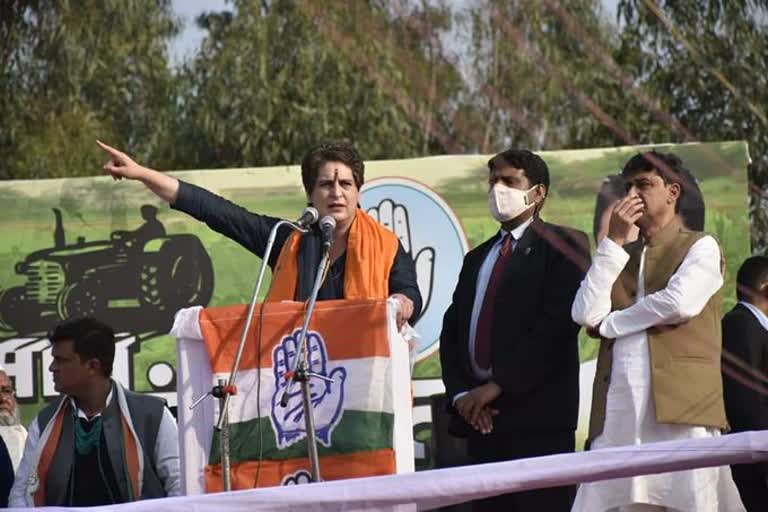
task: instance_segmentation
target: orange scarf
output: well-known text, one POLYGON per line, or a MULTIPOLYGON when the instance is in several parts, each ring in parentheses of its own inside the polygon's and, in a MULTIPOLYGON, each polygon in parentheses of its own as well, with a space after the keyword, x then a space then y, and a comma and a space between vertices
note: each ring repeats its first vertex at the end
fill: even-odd
MULTIPOLYGON (((344 298, 349 300, 366 299, 386 299, 389 295, 389 276, 399 245, 397 236, 382 226, 362 210, 358 208, 349 232, 346 253, 346 265, 344 279, 344 298)), ((266 302, 289 301, 295 300, 298 277, 298 250, 301 236, 295 231, 286 241, 282 248, 273 272, 273 282, 266 302)))
MULTIPOLYGON (((72 414, 70 401, 69 397, 63 397, 63 401, 55 415, 51 420, 53 424, 47 436, 41 433, 41 440, 44 444, 42 449, 37 467, 38 487, 33 496, 35 507, 46 506, 46 483, 50 467, 60 440, 64 419, 67 414, 72 414)), ((133 500, 138 500, 140 495, 140 464, 138 458, 137 442, 126 420, 125 415, 121 413, 121 423, 124 440, 124 451, 126 458, 127 471, 129 475, 133 500)), ((118 392, 116 389, 113 393, 113 400, 118 400, 118 392)))

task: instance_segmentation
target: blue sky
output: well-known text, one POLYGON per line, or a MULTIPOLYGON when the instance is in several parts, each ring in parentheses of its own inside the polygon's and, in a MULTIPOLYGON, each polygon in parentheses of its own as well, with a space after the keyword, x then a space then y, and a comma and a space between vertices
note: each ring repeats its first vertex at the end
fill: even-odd
POLYGON ((199 47, 204 34, 196 25, 194 21, 196 16, 205 11, 218 11, 227 8, 225 0, 173 0, 174 12, 184 20, 184 27, 182 31, 171 45, 171 55, 173 63, 178 63, 185 57, 192 55, 199 47))

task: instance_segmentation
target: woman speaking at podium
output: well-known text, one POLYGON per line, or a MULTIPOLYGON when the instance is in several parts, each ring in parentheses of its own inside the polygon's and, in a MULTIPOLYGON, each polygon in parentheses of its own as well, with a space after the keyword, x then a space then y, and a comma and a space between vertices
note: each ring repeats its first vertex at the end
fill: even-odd
MULTIPOLYGON (((381 299, 392 297, 398 302, 397 323, 400 328, 407 320, 414 324, 421 311, 422 301, 418 287, 414 263, 395 234, 379 224, 359 207, 359 193, 364 181, 364 164, 358 152, 351 144, 341 142, 321 144, 309 150, 301 163, 302 181, 309 204, 317 209, 320 217, 331 216, 337 224, 330 240, 330 266, 327 276, 318 292, 318 300, 347 299, 381 299)), ((173 208, 186 213, 263 258, 271 229, 280 219, 252 212, 202 188, 138 164, 122 152, 97 140, 97 144, 111 157, 103 168, 115 179, 127 179, 139 181, 173 208)), ((295 300, 302 301, 309 299, 323 250, 323 235, 316 224, 303 236, 292 230, 285 229, 278 232, 268 263, 273 272, 273 281, 267 301, 295 300)))

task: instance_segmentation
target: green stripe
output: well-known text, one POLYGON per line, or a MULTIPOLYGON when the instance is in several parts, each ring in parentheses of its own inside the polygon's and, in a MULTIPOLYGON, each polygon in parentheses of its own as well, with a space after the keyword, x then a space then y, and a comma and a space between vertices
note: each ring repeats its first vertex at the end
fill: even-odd
MULTIPOLYGON (((346 410, 341 421, 331 433, 331 447, 327 448, 318 442, 319 456, 351 453, 389 448, 393 448, 393 429, 394 415, 390 413, 357 411, 346 410)), ((308 456, 306 438, 282 450, 278 450, 272 425, 269 419, 263 418, 230 424, 230 461, 233 463, 259 459, 259 426, 262 430, 261 437, 263 444, 261 460, 283 460, 308 456)), ((212 465, 220 462, 219 435, 215 431, 209 460, 212 465)))

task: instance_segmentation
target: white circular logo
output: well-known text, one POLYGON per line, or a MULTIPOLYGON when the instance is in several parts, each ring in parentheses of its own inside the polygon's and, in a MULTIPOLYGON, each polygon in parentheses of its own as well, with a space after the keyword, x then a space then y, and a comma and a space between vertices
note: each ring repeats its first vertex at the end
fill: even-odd
POLYGON ((171 385, 175 376, 174 368, 167 362, 155 362, 148 370, 147 374, 149 382, 156 388, 164 388, 171 385))

